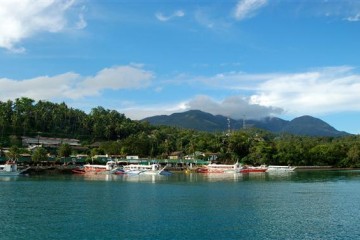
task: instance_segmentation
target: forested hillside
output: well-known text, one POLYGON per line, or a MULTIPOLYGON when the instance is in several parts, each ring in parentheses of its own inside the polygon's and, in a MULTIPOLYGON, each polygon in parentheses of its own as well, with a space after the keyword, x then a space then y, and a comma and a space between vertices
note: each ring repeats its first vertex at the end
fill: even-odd
POLYGON ((262 129, 276 133, 286 133, 307 136, 320 136, 337 137, 351 135, 343 131, 339 131, 320 119, 309 116, 304 116, 296 118, 290 121, 275 117, 268 117, 261 119, 233 119, 220 115, 215 115, 197 110, 190 110, 179 113, 174 113, 170 115, 163 115, 148 117, 142 120, 154 125, 163 126, 172 126, 203 131, 214 132, 225 131, 229 128, 236 130, 236 129, 249 128, 257 128, 262 129))
POLYGON ((78 138, 85 141, 108 140, 117 140, 125 138, 135 133, 149 128, 148 124, 132 121, 119 112, 112 110, 107 110, 102 107, 93 108, 89 114, 77 109, 70 108, 64 103, 59 104, 46 101, 40 101, 36 102, 28 98, 21 98, 14 101, 0 102, 0 137, 2 142, 6 142, 9 135, 24 136, 33 136, 40 135, 45 136, 78 138))
MULTIPOLYGON (((3 148, 21 147, 21 136, 42 136, 80 139, 88 154, 133 155, 149 158, 167 158, 173 152, 178 151, 184 155, 193 155, 197 158, 207 159, 211 155, 217 155, 217 161, 229 163, 237 161, 244 163, 257 165, 262 164, 295 165, 299 166, 308 165, 329 165, 343 167, 360 167, 360 137, 356 135, 337 137, 319 137, 299 136, 287 134, 276 134, 256 128, 243 129, 229 132, 225 131, 213 133, 181 128, 161 126, 152 126, 146 122, 132 121, 119 112, 98 107, 93 108, 89 114, 77 109, 70 108, 64 103, 59 104, 45 101, 35 101, 28 98, 23 98, 12 101, 0 102, 0 156, 3 148), (95 142, 100 143, 98 148, 91 148, 91 144, 95 142)), ((72 153, 77 153, 74 148, 72 153)), ((27 151, 25 148, 20 151, 27 151)))

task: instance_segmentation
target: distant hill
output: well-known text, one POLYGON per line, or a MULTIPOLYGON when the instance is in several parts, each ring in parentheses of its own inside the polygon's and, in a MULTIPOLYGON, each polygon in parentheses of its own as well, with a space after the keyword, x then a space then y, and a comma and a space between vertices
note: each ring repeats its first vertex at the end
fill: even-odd
MULTIPOLYGON (((240 119, 238 120, 230 119, 230 127, 232 130, 241 129, 245 126, 246 128, 253 127, 262 129, 277 133, 288 133, 297 135, 314 136, 344 136, 350 134, 345 132, 336 130, 336 129, 320 119, 309 116, 302 116, 289 121, 274 117, 269 117, 259 120, 246 120, 240 119)), ((197 110, 191 110, 185 112, 168 115, 162 115, 145 118, 141 121, 146 121, 153 125, 159 125, 174 126, 182 128, 193 129, 201 131, 215 132, 219 132, 228 130, 228 118, 221 115, 215 115, 197 110)))
POLYGON ((341 136, 348 135, 350 134, 342 131, 340 131, 336 130, 336 129, 320 119, 309 116, 303 116, 294 119, 287 124, 283 129, 282 131, 291 133, 297 135, 319 136, 341 136))

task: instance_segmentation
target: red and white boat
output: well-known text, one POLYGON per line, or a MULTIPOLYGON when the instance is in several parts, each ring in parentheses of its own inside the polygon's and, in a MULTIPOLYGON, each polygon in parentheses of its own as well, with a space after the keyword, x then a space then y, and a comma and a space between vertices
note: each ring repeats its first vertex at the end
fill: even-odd
POLYGON ((105 164, 107 165, 86 164, 82 167, 81 168, 73 169, 72 172, 78 174, 95 174, 104 173, 108 173, 115 169, 116 167, 116 163, 113 161, 109 161, 105 164))
POLYGON ((239 163, 236 163, 232 165, 226 164, 218 164, 212 163, 198 169, 197 170, 198 173, 238 173, 241 171, 242 167, 239 163))
POLYGON ((240 171, 240 173, 257 173, 266 172, 268 168, 265 166, 260 166, 256 167, 252 166, 244 166, 240 171))

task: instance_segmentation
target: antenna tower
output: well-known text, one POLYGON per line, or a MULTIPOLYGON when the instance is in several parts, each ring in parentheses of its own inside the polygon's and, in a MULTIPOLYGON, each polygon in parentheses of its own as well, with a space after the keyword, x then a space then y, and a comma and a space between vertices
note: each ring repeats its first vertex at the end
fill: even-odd
POLYGON ((227 119, 228 131, 228 135, 230 135, 231 129, 230 120, 229 116, 227 119))

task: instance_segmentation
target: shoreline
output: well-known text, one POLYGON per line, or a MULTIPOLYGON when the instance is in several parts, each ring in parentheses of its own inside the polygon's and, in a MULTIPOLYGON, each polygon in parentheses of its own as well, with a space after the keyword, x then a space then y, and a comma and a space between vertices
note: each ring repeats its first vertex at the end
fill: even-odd
POLYGON ((295 170, 296 171, 305 171, 322 170, 360 170, 360 168, 344 168, 329 166, 297 166, 295 170))
MULTIPOLYGON (((49 174, 52 175, 69 174, 73 174, 72 170, 77 167, 72 165, 70 166, 65 166, 61 165, 59 166, 31 166, 24 174, 37 175, 49 174)), ((294 172, 316 171, 329 171, 348 170, 360 170, 360 168, 343 168, 328 166, 297 166, 294 172)), ((168 171, 176 173, 180 173, 188 171, 194 173, 196 172, 195 169, 181 169, 177 168, 173 169, 169 168, 168 171)))

